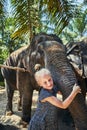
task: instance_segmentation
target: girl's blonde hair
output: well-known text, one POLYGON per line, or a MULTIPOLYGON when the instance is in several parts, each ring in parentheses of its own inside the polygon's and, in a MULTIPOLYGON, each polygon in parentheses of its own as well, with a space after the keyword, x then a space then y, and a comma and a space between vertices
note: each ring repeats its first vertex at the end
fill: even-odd
POLYGON ((44 76, 45 75, 51 75, 51 73, 48 69, 44 68, 40 69, 40 70, 36 72, 34 76, 35 76, 35 79, 39 85, 40 78, 44 76))

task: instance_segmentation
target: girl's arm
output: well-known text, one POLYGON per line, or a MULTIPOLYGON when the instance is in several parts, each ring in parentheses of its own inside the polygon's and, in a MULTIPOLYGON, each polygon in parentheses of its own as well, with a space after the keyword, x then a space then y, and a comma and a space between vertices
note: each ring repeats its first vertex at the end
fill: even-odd
POLYGON ((64 101, 61 101, 55 97, 54 96, 48 97, 42 100, 42 102, 46 102, 47 101, 54 105, 54 106, 59 107, 65 109, 68 107, 77 94, 77 93, 81 93, 81 91, 80 87, 75 84, 71 93, 64 101))

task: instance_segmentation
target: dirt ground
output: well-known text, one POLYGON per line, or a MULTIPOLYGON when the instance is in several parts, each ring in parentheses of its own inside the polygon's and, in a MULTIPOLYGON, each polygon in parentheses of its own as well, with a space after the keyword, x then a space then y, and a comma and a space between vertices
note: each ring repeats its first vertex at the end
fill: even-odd
MULTIPOLYGON (((15 91, 13 101, 13 108, 14 114, 10 116, 6 116, 5 114, 6 102, 6 95, 4 87, 0 87, 0 130, 15 130, 19 129, 22 130, 27 130, 27 128, 23 128, 20 124, 21 118, 21 111, 18 111, 17 108, 17 103, 18 95, 18 91, 15 91)), ((33 97, 32 112, 32 116, 34 114, 36 107, 38 95, 38 92, 36 91, 34 91, 33 97)), ((75 130, 75 128, 74 127, 70 128, 67 126, 66 125, 62 128, 62 124, 61 127, 59 130, 75 130), (62 129, 64 128, 65 126, 65 129, 62 129)))
MULTIPOLYGON (((5 114, 6 102, 6 95, 4 87, 0 87, 0 130, 3 128, 1 127, 6 128, 6 127, 8 128, 4 130, 16 130, 18 128, 21 130, 27 130, 27 128, 22 128, 21 124, 20 126, 21 118, 21 111, 18 111, 17 108, 18 92, 19 91, 15 91, 13 101, 13 108, 14 114, 10 116, 6 116, 5 114), (3 123, 3 127, 2 125, 3 123)), ((34 112, 36 107, 37 101, 38 95, 37 97, 38 93, 36 90, 33 95, 35 96, 33 96, 32 111, 32 116, 34 112)))

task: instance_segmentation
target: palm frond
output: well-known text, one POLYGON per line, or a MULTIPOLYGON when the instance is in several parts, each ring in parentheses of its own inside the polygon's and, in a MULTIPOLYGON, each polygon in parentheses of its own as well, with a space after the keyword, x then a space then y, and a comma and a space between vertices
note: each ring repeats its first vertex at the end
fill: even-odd
POLYGON ((13 2, 13 7, 14 15, 16 20, 16 24, 17 30, 20 30, 18 31, 17 32, 17 33, 15 32, 16 33, 11 36, 17 36, 17 34, 19 35, 23 34, 25 31, 27 34, 27 31, 30 32, 30 38, 32 38, 33 34, 33 30, 34 32, 33 28, 35 27, 39 27, 38 21, 39 21, 38 13, 38 9, 37 4, 36 6, 33 0, 25 0, 27 1, 23 0, 22 1, 20 0, 15 0, 17 1, 13 0, 12 4, 13 2), (19 32, 19 34, 18 33, 19 32))
POLYGON ((45 9, 47 12, 47 14, 50 19, 51 23, 54 24, 58 31, 57 31, 59 35, 61 32, 64 28, 65 27, 66 27, 71 19, 72 18, 75 16, 78 16, 78 12, 76 3, 73 2, 73 0, 67 1, 69 0, 53 0, 55 1, 51 0, 40 0, 41 4, 39 7, 40 7, 41 10, 41 5, 42 5, 42 10, 45 9), (43 7, 44 5, 44 8, 43 7))

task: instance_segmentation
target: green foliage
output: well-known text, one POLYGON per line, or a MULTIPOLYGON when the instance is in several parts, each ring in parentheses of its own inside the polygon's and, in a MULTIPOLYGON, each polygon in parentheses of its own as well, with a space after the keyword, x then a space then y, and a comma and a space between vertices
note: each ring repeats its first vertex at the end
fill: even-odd
POLYGON ((62 1, 58 0, 53 0, 55 1, 51 0, 39 0, 40 2, 39 1, 40 5, 40 10, 41 8, 43 13, 44 12, 47 16, 48 17, 47 21, 49 21, 50 26, 51 25, 53 25, 54 32, 59 35, 62 31, 69 23, 69 22, 74 16, 78 16, 79 14, 78 9, 77 11, 77 7, 78 7, 76 3, 73 2, 73 0, 70 1, 66 0, 60 0, 62 1), (44 10, 43 8, 44 6, 44 10))
POLYGON ((4 83, 5 82, 0 82, 0 88, 3 88, 5 86, 4 83))
POLYGON ((0 63, 3 63, 8 56, 9 53, 7 48, 4 46, 2 47, 0 47, 0 63))
POLYGON ((6 54, 7 55, 25 44, 26 44, 28 40, 30 43, 30 41, 34 35, 35 34, 40 32, 53 33, 57 34, 59 36, 67 41, 69 41, 75 39, 79 35, 83 36, 87 29, 87 20, 85 20, 87 12, 81 12, 83 6, 82 4, 78 4, 76 1, 70 0, 71 1, 65 0, 22 0, 8 0, 11 2, 11 12, 9 12, 10 9, 7 8, 8 6, 5 6, 5 3, 7 4, 7 0, 1 0, 0 3, 0 45, 4 45, 4 46, 6 49, 7 53, 3 53, 4 55, 6 54), (6 7, 6 9, 4 8, 5 7, 6 7), (83 16, 84 14, 84 18, 83 16))
MULTIPOLYGON (((65 41, 63 42, 66 43, 72 41, 81 41, 82 37, 84 37, 82 38, 87 37, 87 9, 81 11, 80 9, 80 16, 78 17, 73 18, 68 25, 63 31, 61 34, 61 38, 65 41), (85 35, 86 33, 86 36, 85 35)), ((82 8, 81 6, 80 8, 82 8)))
POLYGON ((22 1, 20 0, 12 0, 13 9, 14 11, 14 15, 16 23, 16 29, 12 36, 13 38, 18 36, 21 35, 28 33, 29 33, 29 37, 32 38, 34 33, 35 33, 35 28, 38 28, 39 26, 39 22, 38 24, 39 19, 38 12, 38 7, 36 3, 32 0, 25 0, 27 1, 23 0, 22 1))
POLYGON ((79 13, 78 12, 77 7, 78 7, 76 3, 73 2, 73 0, 70 1, 66 0, 53 0, 25 0, 11 0, 13 7, 13 13, 15 18, 16 28, 16 29, 12 35, 13 38, 17 37, 24 34, 28 33, 30 35, 28 36, 30 39, 34 36, 33 35, 39 32, 54 32, 59 35, 62 31, 68 24, 69 22, 74 16, 77 17, 79 13))

